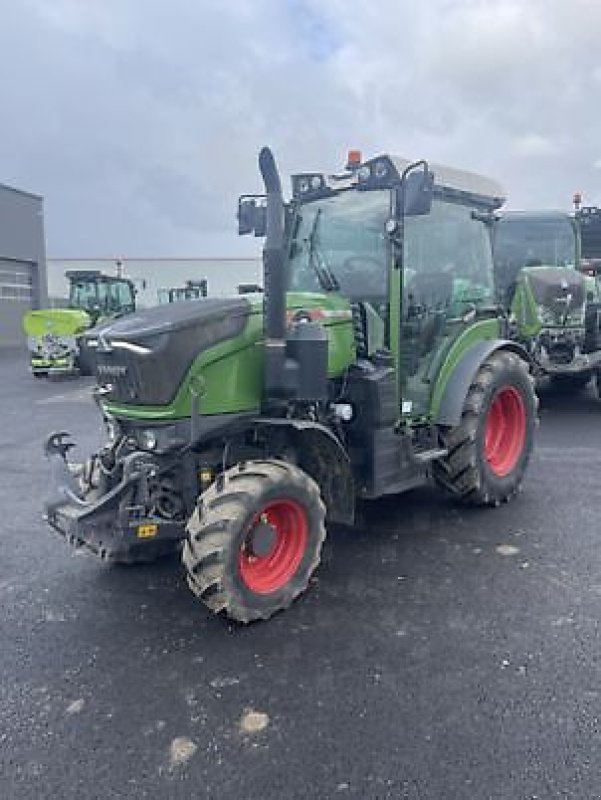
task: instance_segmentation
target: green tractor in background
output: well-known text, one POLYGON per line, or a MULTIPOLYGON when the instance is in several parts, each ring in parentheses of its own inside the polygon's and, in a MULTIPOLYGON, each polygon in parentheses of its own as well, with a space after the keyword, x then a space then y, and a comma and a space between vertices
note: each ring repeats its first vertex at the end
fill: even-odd
POLYGON ((293 176, 291 201, 285 204, 272 151, 264 147, 258 159, 266 196, 241 196, 238 208, 239 232, 264 236, 264 293, 161 306, 110 323, 95 340, 99 386, 96 394, 106 425, 107 443, 82 464, 67 460, 72 443, 65 431, 48 436, 45 449, 55 473, 56 492, 46 506, 47 522, 73 544, 87 547, 108 561, 147 560, 181 545, 189 589, 211 609, 244 623, 269 617, 302 594, 319 562, 327 523, 354 524, 356 501, 400 494, 430 480, 465 504, 497 507, 520 490, 533 445, 537 404, 525 350, 507 338, 494 296, 491 221, 504 196, 497 184, 478 175, 383 155, 364 162, 355 155, 343 173, 332 177, 315 171, 293 176))
POLYGON ((157 295, 158 304, 161 305, 178 302, 202 299, 207 297, 208 291, 208 283, 206 279, 202 279, 199 281, 187 280, 183 287, 179 287, 163 288, 158 290, 157 295))
POLYGON ((82 341, 84 332, 107 319, 130 313, 135 310, 135 289, 132 281, 122 277, 109 276, 94 270, 73 270, 66 273, 70 288, 67 308, 52 308, 29 311, 24 317, 23 326, 27 339, 32 373, 36 377, 64 374, 91 374, 91 360, 82 341))
POLYGON ((591 246, 599 235, 601 217, 578 207, 574 215, 561 212, 509 212, 497 221, 494 241, 496 282, 500 300, 506 309, 512 325, 512 337, 526 348, 537 367, 537 377, 548 376, 554 384, 571 388, 583 388, 601 368, 601 286, 589 260, 584 258, 584 252, 592 252, 591 246))

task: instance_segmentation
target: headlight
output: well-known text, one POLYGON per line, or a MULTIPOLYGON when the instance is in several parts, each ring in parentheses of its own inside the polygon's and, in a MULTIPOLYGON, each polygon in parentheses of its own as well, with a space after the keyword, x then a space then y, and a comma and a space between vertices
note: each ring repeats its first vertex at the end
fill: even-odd
POLYGON ((157 437, 155 432, 151 430, 142 430, 139 434, 139 445, 142 449, 147 450, 152 450, 156 449, 157 445, 157 437))

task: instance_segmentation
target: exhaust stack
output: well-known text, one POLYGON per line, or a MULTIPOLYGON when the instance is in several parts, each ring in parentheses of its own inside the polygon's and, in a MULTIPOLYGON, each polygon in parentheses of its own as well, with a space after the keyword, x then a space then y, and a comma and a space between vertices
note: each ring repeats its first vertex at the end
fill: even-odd
POLYGON ((326 401, 328 394, 327 385, 328 341, 325 329, 318 323, 304 320, 294 323, 287 330, 286 307, 286 298, 288 278, 285 255, 285 209, 279 175, 273 154, 269 148, 264 147, 259 154, 259 166, 266 190, 266 212, 265 243, 263 251, 264 285, 263 311, 264 315, 264 388, 266 398, 280 401, 293 399, 308 402, 326 401))
POLYGON ((267 395, 280 395, 285 392, 286 322, 286 281, 284 251, 284 205, 280 179, 273 154, 268 147, 264 147, 259 154, 259 167, 266 191, 266 237, 263 252, 264 292, 263 306, 264 310, 265 364, 265 388, 267 395))

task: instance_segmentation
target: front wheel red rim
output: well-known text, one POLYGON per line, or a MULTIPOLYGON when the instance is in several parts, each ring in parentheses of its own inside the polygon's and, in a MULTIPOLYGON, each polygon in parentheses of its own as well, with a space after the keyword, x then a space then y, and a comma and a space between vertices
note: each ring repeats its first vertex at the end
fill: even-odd
POLYGON ((521 456, 525 446, 527 423, 527 416, 524 400, 519 390, 514 387, 504 387, 495 393, 487 414, 484 435, 484 445, 485 457, 489 467, 494 474, 499 477, 505 477, 515 468, 521 456))
POLYGON ((308 537, 308 525, 306 511, 298 502, 288 499, 283 499, 270 502, 261 509, 253 519, 239 553, 239 569, 241 577, 247 588, 258 594, 268 594, 282 588, 293 578, 306 552, 308 537), (270 526, 273 532, 273 543, 268 553, 264 555, 255 555, 252 550, 253 529, 259 524, 270 526))

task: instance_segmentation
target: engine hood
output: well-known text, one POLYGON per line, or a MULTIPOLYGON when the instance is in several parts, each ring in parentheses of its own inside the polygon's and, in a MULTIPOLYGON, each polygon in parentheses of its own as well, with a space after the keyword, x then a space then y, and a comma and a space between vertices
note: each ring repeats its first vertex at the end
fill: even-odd
POLYGON ((522 272, 523 278, 528 283, 536 303, 549 309, 553 309, 570 295, 570 307, 574 309, 583 305, 585 298, 585 285, 584 276, 575 270, 561 267, 525 267, 522 272))
POLYGON ((211 298, 163 305, 138 311, 123 317, 109 320, 96 326, 88 332, 88 339, 92 340, 100 335, 107 340, 121 340, 131 342, 142 342, 158 335, 194 328, 225 316, 232 316, 246 318, 250 310, 250 303, 243 298, 211 298))
POLYGON ((244 298, 210 298, 172 304, 139 311, 125 317, 104 322, 87 332, 86 345, 96 353, 95 361, 98 380, 109 388, 108 402, 138 405, 165 405, 173 399, 185 374, 196 357, 210 347, 237 336, 243 331, 251 311, 251 304, 244 298))

